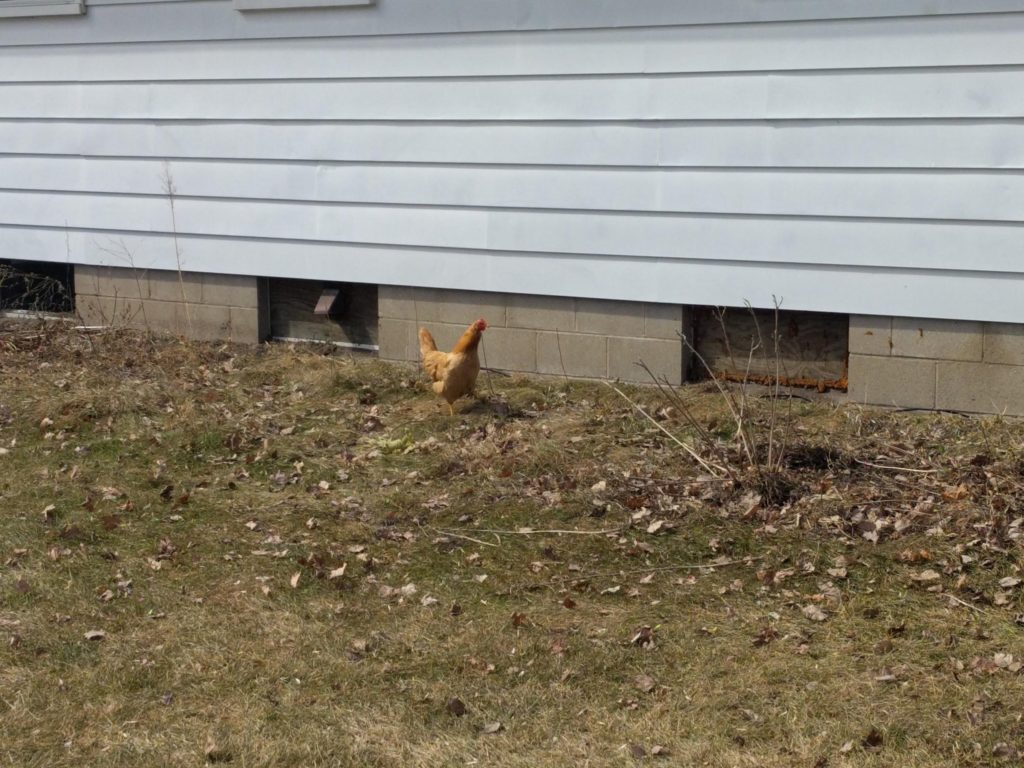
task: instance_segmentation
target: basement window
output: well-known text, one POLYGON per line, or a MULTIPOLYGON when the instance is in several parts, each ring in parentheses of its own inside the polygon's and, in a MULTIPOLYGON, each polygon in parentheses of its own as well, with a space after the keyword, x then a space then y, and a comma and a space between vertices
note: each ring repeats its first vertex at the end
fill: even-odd
POLYGON ((269 283, 269 296, 271 335, 276 340, 325 342, 352 349, 374 352, 378 349, 377 285, 277 278, 270 278, 269 283))
POLYGON ((773 384, 777 377, 783 385, 828 391, 847 389, 849 337, 849 315, 780 310, 699 307, 694 309, 692 341, 697 352, 707 364, 707 368, 698 360, 692 360, 689 369, 693 378, 709 378, 708 367, 719 380, 773 384), (777 354, 774 338, 778 336, 777 354))
POLYGON ((74 267, 70 264, 13 260, 0 260, 0 313, 41 314, 68 313, 74 310, 74 267))

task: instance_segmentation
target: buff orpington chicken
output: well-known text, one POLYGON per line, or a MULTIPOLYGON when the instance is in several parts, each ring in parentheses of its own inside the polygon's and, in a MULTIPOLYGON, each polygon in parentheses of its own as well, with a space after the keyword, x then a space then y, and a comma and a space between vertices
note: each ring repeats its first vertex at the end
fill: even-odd
POLYGON ((473 393, 480 367, 478 348, 487 325, 486 320, 480 319, 469 326, 450 353, 439 351, 432 335, 426 328, 419 328, 419 341, 423 368, 433 381, 432 388, 434 392, 448 403, 450 415, 454 416, 453 403, 459 398, 473 393))

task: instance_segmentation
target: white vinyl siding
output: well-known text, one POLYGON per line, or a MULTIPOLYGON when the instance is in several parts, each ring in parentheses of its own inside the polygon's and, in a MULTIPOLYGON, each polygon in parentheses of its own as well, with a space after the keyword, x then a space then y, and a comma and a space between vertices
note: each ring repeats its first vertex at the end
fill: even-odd
POLYGON ((233 0, 234 8, 241 11, 251 11, 293 9, 363 6, 373 5, 376 0, 233 0))
POLYGON ((7 18, 11 19, 35 16, 57 16, 80 15, 85 12, 84 0, 0 0, 0 20, 7 18))
POLYGON ((227 0, 133 3, 98 0, 79 25, 31 19, 0 27, 0 254, 34 259, 113 264, 175 268, 176 254, 165 177, 174 179, 178 252, 189 270, 678 303, 770 306, 774 296, 788 309, 1023 322, 1024 252, 1024 0, 610 0, 586 5, 576 0, 389 0, 367 8, 241 13, 227 0))

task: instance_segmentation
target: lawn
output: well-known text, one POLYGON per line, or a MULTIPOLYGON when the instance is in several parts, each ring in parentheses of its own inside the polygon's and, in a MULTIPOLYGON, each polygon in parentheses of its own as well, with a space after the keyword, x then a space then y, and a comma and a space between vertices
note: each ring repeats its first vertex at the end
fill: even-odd
MULTIPOLYGON (((314 347, 199 345, 116 332, 93 334, 20 325, 0 330, 0 765, 18 766, 715 766, 1021 766, 1024 749, 1024 573, 1024 425, 1014 420, 886 411, 811 399, 787 401, 775 416, 786 422, 785 493, 775 504, 763 498, 736 450, 725 399, 707 382, 683 389, 687 412, 717 441, 737 480, 711 478, 669 435, 693 445, 696 427, 655 388, 627 388, 621 396, 605 384, 482 374, 478 401, 462 401, 452 420, 415 369, 314 347)), ((747 398, 751 423, 766 424, 773 400, 755 392, 747 398)))

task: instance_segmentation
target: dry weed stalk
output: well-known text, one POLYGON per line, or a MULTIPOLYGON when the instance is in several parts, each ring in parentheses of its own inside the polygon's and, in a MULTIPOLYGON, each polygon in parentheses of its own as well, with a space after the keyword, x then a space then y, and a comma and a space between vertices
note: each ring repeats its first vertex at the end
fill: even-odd
POLYGON ((162 178, 163 188, 168 200, 170 210, 172 231, 172 239, 176 262, 176 267, 183 308, 190 338, 194 336, 193 332, 190 306, 187 298, 183 275, 182 258, 177 226, 175 201, 176 189, 170 169, 169 163, 165 161, 162 178))
MULTIPOLYGON (((728 464, 724 462, 720 465, 712 464, 701 456, 699 450, 679 438, 661 424, 638 403, 630 398, 621 390, 609 382, 604 382, 615 392, 668 437, 711 475, 718 478, 729 477, 734 479, 728 464)), ((641 361, 640 366, 650 373, 650 369, 641 361)), ((656 385, 663 387, 662 382, 655 378, 656 385)))
MULTIPOLYGON (((140 275, 140 271, 135 262, 134 254, 123 239, 116 239, 111 246, 96 246, 103 252, 118 259, 124 260, 128 265, 136 285, 139 304, 138 312, 132 313, 126 304, 121 313, 121 318, 129 325, 133 323, 136 314, 141 314, 145 330, 151 334, 153 330, 149 322, 146 311, 145 294, 140 275)), ((112 316, 107 324, 113 326, 118 318, 117 303, 119 297, 115 288, 113 297, 114 301, 112 312, 112 316)))
MULTIPOLYGON (((686 443, 672 433, 618 389, 613 388, 679 446, 706 471, 716 477, 730 480, 738 486, 747 486, 759 493, 768 504, 784 503, 791 487, 784 477, 792 423, 792 393, 781 385, 785 372, 780 349, 779 320, 781 301, 774 302, 773 329, 770 343, 766 343, 753 307, 747 304, 755 329, 749 345, 743 374, 737 386, 729 386, 718 376, 690 338, 679 334, 687 351, 713 382, 728 411, 735 429, 735 441, 747 467, 737 467, 725 444, 702 423, 677 388, 665 376, 659 377, 643 360, 638 363, 654 383, 664 398, 678 413, 696 437, 696 445, 686 443), (750 388, 752 363, 760 353, 766 370, 774 371, 767 391, 768 411, 764 423, 760 423, 753 413, 753 399, 750 388)), ((724 309, 717 312, 729 357, 735 361, 726 327, 724 309)))

